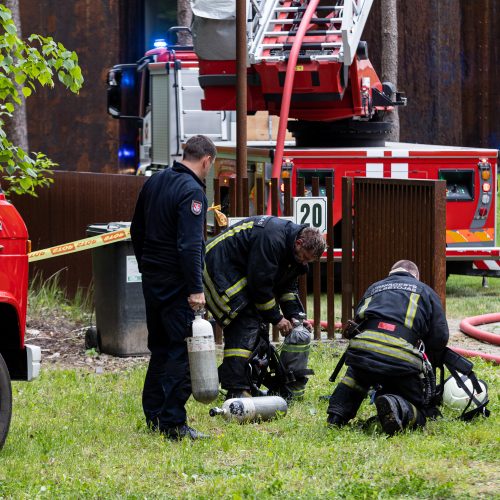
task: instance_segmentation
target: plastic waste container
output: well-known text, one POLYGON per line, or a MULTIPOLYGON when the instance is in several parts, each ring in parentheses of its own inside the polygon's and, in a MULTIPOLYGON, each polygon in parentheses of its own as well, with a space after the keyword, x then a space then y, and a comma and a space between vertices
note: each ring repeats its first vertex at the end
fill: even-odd
MULTIPOLYGON (((92 249, 92 264, 94 287, 94 297, 96 320, 96 328, 87 332, 86 339, 86 347, 92 347, 92 342, 88 336, 93 337, 101 352, 117 356, 135 356, 148 354, 146 318, 141 278, 134 254, 131 240, 127 239, 92 249)), ((130 222, 93 223, 87 227, 87 236, 92 236, 114 231, 124 227, 130 227, 130 222)))

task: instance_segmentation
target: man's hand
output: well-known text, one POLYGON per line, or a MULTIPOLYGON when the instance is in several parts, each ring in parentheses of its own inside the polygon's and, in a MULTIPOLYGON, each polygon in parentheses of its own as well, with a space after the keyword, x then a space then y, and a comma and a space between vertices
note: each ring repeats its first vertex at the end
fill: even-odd
POLYGON ((191 294, 188 298, 188 302, 191 308, 195 311, 197 311, 204 308, 206 302, 205 300, 205 296, 203 292, 199 293, 191 294))
POLYGON ((282 335, 285 336, 289 334, 293 328, 293 327, 290 321, 283 317, 276 325, 277 328, 282 335))

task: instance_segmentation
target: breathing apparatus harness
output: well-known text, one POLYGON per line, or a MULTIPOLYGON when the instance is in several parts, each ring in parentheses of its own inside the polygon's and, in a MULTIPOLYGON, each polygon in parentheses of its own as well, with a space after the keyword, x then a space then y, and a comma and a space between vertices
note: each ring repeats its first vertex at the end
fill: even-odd
MULTIPOLYGON (((408 335, 409 329, 401 328, 397 333, 406 340, 415 344, 422 355, 423 367, 421 375, 423 384, 424 398, 423 407, 435 407, 442 403, 444 384, 444 367, 446 367, 461 389, 467 394, 469 401, 459 418, 460 420, 469 421, 478 415, 489 416, 490 412, 486 407, 489 401, 487 395, 484 401, 480 401, 474 394, 481 394, 483 390, 473 370, 473 363, 449 348, 445 347, 440 366, 440 384, 436 386, 436 371, 431 364, 425 352, 425 345, 421 340, 417 339, 415 334, 408 335), (470 380, 474 388, 472 392, 463 380, 463 375, 470 380), (468 410, 473 402, 477 407, 468 410)), ((374 320, 365 320, 358 324, 352 320, 348 320, 343 331, 343 336, 349 340, 362 333, 361 328, 365 329, 374 328, 374 320)), ((347 350, 346 348, 329 378, 330 383, 335 381, 345 362, 347 350)))

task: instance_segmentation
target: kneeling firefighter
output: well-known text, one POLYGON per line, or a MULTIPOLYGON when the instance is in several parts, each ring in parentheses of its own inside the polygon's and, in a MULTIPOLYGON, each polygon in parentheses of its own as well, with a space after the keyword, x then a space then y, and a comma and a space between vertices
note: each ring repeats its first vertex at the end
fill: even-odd
POLYGON ((375 389, 374 400, 380 422, 384 431, 390 435, 407 428, 411 429, 425 425, 427 418, 439 415, 435 399, 435 380, 432 367, 440 364, 449 336, 447 322, 439 296, 430 287, 419 281, 419 270, 413 262, 403 259, 393 265, 387 278, 373 284, 366 291, 355 311, 354 326, 347 335, 350 339, 346 352, 332 375, 331 380, 335 378, 344 359, 348 369, 330 398, 327 421, 331 425, 342 426, 354 417, 370 388, 375 389))
POLYGON ((216 320, 223 329, 225 342, 223 363, 219 368, 219 378, 223 389, 227 390, 227 398, 251 396, 252 384, 249 374, 250 359, 258 346, 262 336, 268 340, 268 325, 273 323, 284 337, 291 332, 293 318, 299 319, 303 309, 297 294, 297 277, 307 272, 307 264, 320 258, 325 248, 325 241, 318 230, 271 216, 257 216, 247 218, 222 232, 207 244, 205 266, 203 276, 207 305, 216 320))

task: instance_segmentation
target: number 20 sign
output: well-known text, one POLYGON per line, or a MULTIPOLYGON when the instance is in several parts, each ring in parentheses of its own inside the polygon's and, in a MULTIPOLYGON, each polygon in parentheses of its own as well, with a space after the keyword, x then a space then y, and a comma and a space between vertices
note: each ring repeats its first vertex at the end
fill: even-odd
POLYGON ((319 229, 322 233, 326 233, 327 229, 327 197, 293 197, 294 209, 294 218, 296 224, 309 224, 311 227, 319 229))

